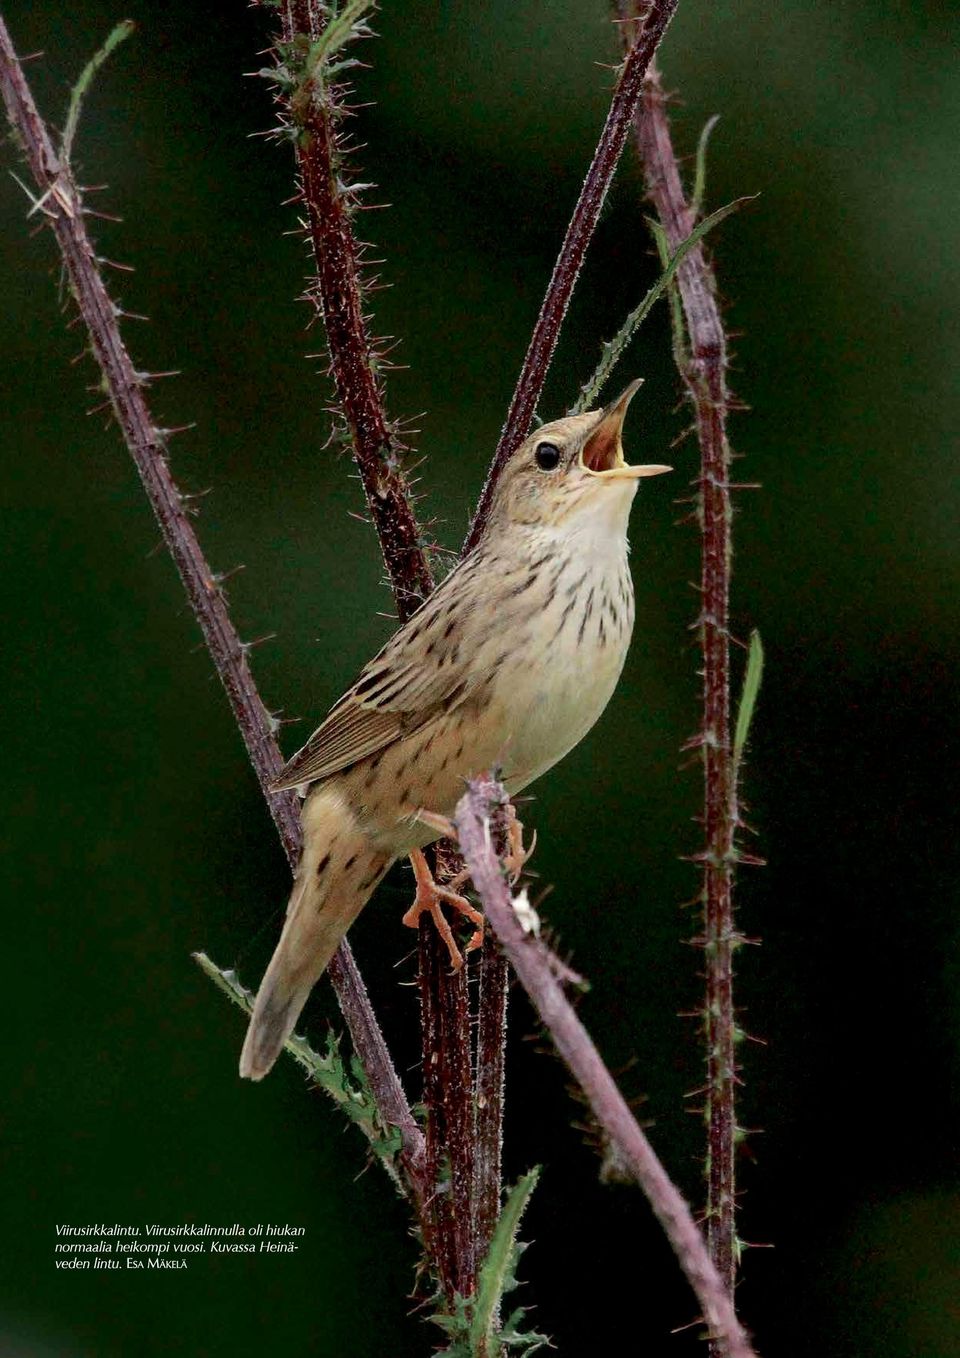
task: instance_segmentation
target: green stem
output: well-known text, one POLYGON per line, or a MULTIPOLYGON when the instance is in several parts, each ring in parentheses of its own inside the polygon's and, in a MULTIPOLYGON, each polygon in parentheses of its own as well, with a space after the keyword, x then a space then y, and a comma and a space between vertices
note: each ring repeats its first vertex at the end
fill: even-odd
POLYGON ((502 1297, 511 1284, 517 1251, 516 1237, 520 1221, 539 1178, 540 1168, 534 1168, 521 1178, 511 1191, 496 1226, 485 1261, 480 1271, 476 1298, 470 1330, 471 1352, 478 1358, 494 1358, 499 1350, 496 1333, 502 1297))
MULTIPOLYGON (((329 1096, 366 1137, 372 1150, 400 1192, 405 1194, 406 1187, 399 1171, 397 1158, 402 1147, 399 1129, 384 1125, 359 1062, 353 1062, 353 1080, 349 1077, 335 1040, 331 1035, 325 1055, 317 1052, 305 1038, 295 1033, 284 1044, 285 1049, 306 1072, 310 1079, 329 1096)), ((235 971, 220 969, 204 952, 196 952, 191 955, 204 973, 248 1016, 252 1014, 255 995, 242 985, 235 971)))

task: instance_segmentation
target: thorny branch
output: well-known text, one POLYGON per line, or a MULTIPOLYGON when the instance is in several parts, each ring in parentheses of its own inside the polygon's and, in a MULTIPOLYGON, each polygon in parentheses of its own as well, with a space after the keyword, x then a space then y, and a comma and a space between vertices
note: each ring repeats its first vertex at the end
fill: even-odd
MULTIPOLYGON (((327 8, 312 0, 287 0, 282 9, 282 34, 275 77, 281 114, 294 135, 299 181, 316 268, 316 284, 310 293, 323 320, 338 404, 348 427, 352 449, 402 621, 411 615, 432 590, 434 583, 422 531, 413 510, 409 483, 403 469, 404 444, 386 414, 380 377, 386 359, 369 333, 363 309, 362 254, 350 220, 360 208, 360 187, 343 182, 345 91, 321 46, 332 25, 327 8)), ((342 41, 368 33, 359 17, 348 27, 342 41)))
POLYGON ((490 779, 474 779, 458 805, 455 818, 461 848, 488 921, 562 1057, 586 1095, 592 1111, 648 1199, 697 1298, 710 1331, 730 1358, 753 1358, 754 1351, 689 1208, 669 1178, 596 1049, 587 1032, 564 993, 555 958, 534 933, 524 932, 490 834, 491 811, 507 802, 503 785, 490 779))
MULTIPOLYGON (((707 1056, 708 1183, 707 1230, 712 1257, 732 1297, 738 1263, 735 1218, 736 1082, 736 1032, 733 993, 733 952, 742 940, 734 928, 733 881, 737 852, 734 838, 739 821, 730 732, 730 640, 728 631, 731 552, 730 452, 726 432, 728 404, 725 336, 717 304, 712 273, 701 245, 681 264, 677 277, 690 345, 682 375, 694 411, 701 461, 698 484, 701 543, 701 611, 698 620, 703 662, 703 726, 698 738, 704 766, 703 937, 706 975, 705 1038, 707 1056)), ((686 203, 672 147, 661 84, 655 69, 645 82, 642 114, 636 128, 649 191, 671 249, 690 232, 695 220, 686 203)))
MULTIPOLYGON (((72 292, 87 329, 92 353, 102 373, 103 390, 132 456, 223 685, 292 868, 300 857, 301 833, 296 799, 291 793, 269 794, 265 790, 284 763, 274 738, 275 721, 262 702, 248 664, 247 652, 230 619, 221 583, 205 559, 169 468, 166 453, 170 431, 157 427, 144 397, 150 376, 136 372, 119 331, 120 312, 109 297, 85 223, 83 202, 69 165, 55 149, 37 109, 5 23, 0 16, 0 93, 38 190, 33 210, 42 213, 55 234, 72 292)), ((394 1068, 348 945, 343 943, 329 971, 357 1053, 385 1124, 399 1128, 403 1147, 401 1155, 415 1199, 422 1198, 423 1139, 394 1068)))
MULTIPOLYGON (((416 519, 402 460, 405 449, 395 426, 387 418, 380 374, 387 361, 370 334, 364 311, 366 283, 361 273, 363 252, 353 228, 363 186, 349 183, 343 122, 348 113, 343 54, 348 42, 370 35, 365 18, 372 5, 355 0, 335 17, 315 0, 286 0, 282 8, 282 32, 273 73, 282 123, 293 133, 300 192, 317 275, 308 295, 317 308, 325 330, 332 378, 402 621, 410 615, 435 587, 423 532, 416 519)), ((475 1155, 477 1136, 471 1043, 472 1029, 466 971, 451 975, 445 950, 426 918, 418 940, 418 981, 421 1003, 423 1105, 427 1111, 423 1175, 430 1188, 422 1203, 421 1224, 424 1241, 448 1305, 474 1293, 478 1260, 473 1208, 475 1190, 499 1212, 501 1189, 499 1159, 475 1155)), ((457 871, 451 854, 439 855, 449 873, 457 871)), ((500 1125, 491 1134, 499 1145, 500 1125)), ((498 1022, 506 1022, 502 1005, 498 1022)))
MULTIPOLYGON (((474 1197, 475 1142, 473 1132, 474 1091, 472 1082, 471 1019, 467 967, 451 973, 448 954, 430 925, 421 926, 418 946, 422 1060, 423 1102, 426 1109, 426 1171, 433 1188, 426 1226, 428 1244, 447 1306, 452 1306, 456 1296, 471 1297, 475 1290, 478 1263, 473 1215, 474 1197)), ((499 1174, 492 1188, 499 1204, 501 1185, 499 1174)))
MULTIPOLYGON (((732 555, 730 457, 726 426, 730 400, 726 379, 727 354, 714 277, 702 245, 697 245, 680 265, 676 276, 690 349, 677 357, 693 412, 701 459, 697 485, 697 511, 701 540, 701 610, 697 621, 703 661, 703 718, 701 730, 692 745, 701 748, 704 772, 704 849, 697 857, 703 872, 702 891, 706 985, 704 1024, 707 1059, 707 1235, 712 1258, 729 1294, 732 1298, 740 1254, 736 1229, 735 1162, 738 1131, 735 1111, 737 1030, 733 994, 733 952, 743 941, 734 924, 733 884, 736 862, 749 860, 737 850, 736 835, 740 822, 735 764, 731 741, 729 600, 732 555)), ((687 204, 671 140, 663 90, 656 67, 652 65, 643 86, 642 108, 636 120, 636 138, 647 186, 670 250, 674 250, 694 227, 698 208, 687 204)), ((635 12, 629 0, 617 0, 622 19, 635 12)))
POLYGON ((507 960, 493 938, 488 936, 484 944, 479 967, 478 1023, 475 1056, 475 1105, 474 1216, 478 1258, 483 1258, 489 1246, 500 1211, 501 1168, 505 1075, 506 1016, 509 981, 507 960))
POLYGON ((497 482, 507 462, 528 433, 546 378, 570 300, 642 95, 644 77, 673 16, 679 0, 650 0, 621 68, 607 117, 554 267, 483 491, 463 550, 470 550, 482 537, 497 482))

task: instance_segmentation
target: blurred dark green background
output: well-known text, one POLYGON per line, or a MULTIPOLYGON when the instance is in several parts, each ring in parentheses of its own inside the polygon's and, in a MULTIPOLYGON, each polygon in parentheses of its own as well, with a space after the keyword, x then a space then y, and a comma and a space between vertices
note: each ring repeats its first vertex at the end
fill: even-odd
MULTIPOLYGON (((764 1354, 941 1358, 960 1348, 960 1187, 957 1160, 960 941, 956 871, 959 639, 957 133, 960 98, 955 7, 934 3, 684 0, 662 55, 683 151, 715 111, 709 204, 759 191, 758 203, 723 227, 714 244, 736 350, 733 385, 752 410, 734 421, 744 478, 764 485, 738 501, 735 612, 739 633, 760 627, 769 659, 746 784, 766 868, 741 882, 741 925, 764 944, 742 955, 739 994, 755 1044, 744 1048, 743 1122, 758 1129, 742 1167, 744 1237, 775 1247, 748 1253, 739 1301, 764 1354)), ((416 1254, 404 1210, 339 1118, 287 1063, 262 1087, 241 1086, 234 1072, 243 1023, 188 960, 201 947, 254 982, 270 950, 287 890, 285 865, 199 637, 117 434, 82 416, 94 374, 57 310, 57 267, 49 239, 29 240, 25 197, 8 176, 0 193, 2 367, 5 951, 2 1351, 26 1356, 421 1355, 435 1335, 409 1308, 416 1254), (297 1257, 197 1262, 185 1275, 64 1275, 51 1265, 57 1221, 303 1223, 308 1232, 297 1257)), ((326 395, 298 294, 307 264, 292 227, 288 152, 250 137, 273 119, 259 67, 267 19, 239 5, 6 3, 18 49, 46 53, 28 68, 47 115, 62 120, 69 84, 115 20, 132 14, 140 27, 100 78, 80 127, 82 174, 126 223, 99 227, 104 253, 137 266, 113 288, 152 323, 126 330, 141 367, 184 369, 154 397, 162 421, 198 425, 174 444, 174 471, 185 489, 203 492, 200 536, 217 569, 246 563, 230 594, 243 635, 278 634, 255 658, 267 700, 313 722, 388 633, 390 601, 349 463, 324 452, 326 395)), ((386 4, 363 81, 358 170, 392 209, 362 218, 394 287, 376 297, 378 327, 403 339, 389 406, 422 428, 424 509, 449 547, 461 540, 604 109, 616 47, 602 4, 386 4)), ((693 1023, 676 1016, 698 1003, 691 897, 699 782, 677 751, 696 726, 695 536, 673 524, 696 454, 689 440, 672 453, 679 474, 648 486, 633 519, 639 625, 624 681, 601 726, 537 791, 538 873, 554 887, 548 916, 595 987, 581 1011, 631 1095, 643 1095, 654 1144, 690 1198, 700 1201, 700 1125, 684 1095, 702 1080, 693 1023)), ((509 1069, 508 1174, 546 1165, 527 1223, 523 1295, 563 1354, 702 1352, 692 1333, 670 1337, 695 1308, 638 1193, 601 1185, 561 1068, 531 1041, 532 1016, 518 997, 509 1069)), ((654 275, 636 165, 629 158, 606 210, 542 410, 563 410, 597 350, 654 275)), ((399 922, 409 883, 398 871, 351 935, 386 1029, 405 1069, 416 1061, 411 941, 399 922)), ((638 339, 621 375, 648 379, 628 423, 632 453, 659 461, 684 425, 663 313, 638 339)), ((307 1011, 313 1034, 340 1020, 326 988, 307 1011)))

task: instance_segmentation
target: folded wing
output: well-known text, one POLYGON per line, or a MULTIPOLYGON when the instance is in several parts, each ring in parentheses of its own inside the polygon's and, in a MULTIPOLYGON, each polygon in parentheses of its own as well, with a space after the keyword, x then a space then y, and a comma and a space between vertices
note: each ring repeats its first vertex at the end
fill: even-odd
POLYGON ((326 778, 383 749, 427 723, 443 709, 453 707, 464 700, 477 676, 474 666, 468 668, 471 650, 466 630, 471 611, 469 598, 448 587, 453 577, 449 578, 396 634, 362 672, 356 683, 335 705, 304 746, 293 756, 270 787, 274 791, 295 787, 326 778))

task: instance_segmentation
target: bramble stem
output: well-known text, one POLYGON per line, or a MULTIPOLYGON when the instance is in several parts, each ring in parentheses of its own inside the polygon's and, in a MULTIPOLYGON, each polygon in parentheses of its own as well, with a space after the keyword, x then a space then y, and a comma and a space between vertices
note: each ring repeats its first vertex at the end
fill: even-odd
MULTIPOLYGON (((291 866, 298 862, 302 836, 296 799, 291 793, 269 794, 265 789, 284 764, 273 735, 273 720, 261 700, 247 661, 247 653, 234 628, 220 583, 204 557, 166 459, 168 435, 155 424, 144 395, 145 376, 136 372, 119 331, 119 312, 108 295, 85 224, 82 202, 69 166, 58 156, 38 111, 4 21, 0 15, 0 92, 39 193, 33 210, 42 212, 55 235, 76 303, 86 326, 93 355, 101 371, 105 390, 152 507, 223 685, 291 866)), ((362 1064, 384 1123, 398 1127, 403 1141, 402 1160, 416 1199, 422 1195, 423 1139, 403 1091, 349 947, 344 942, 329 969, 357 1056, 362 1064)))
POLYGON ((602 132, 572 215, 533 332, 491 467, 464 547, 467 552, 480 540, 488 517, 495 486, 507 462, 528 433, 546 379, 569 302, 642 95, 644 77, 675 11, 678 0, 650 0, 642 26, 638 30, 625 57, 602 132))
POLYGON ((505 1074, 507 1005, 509 984, 507 959, 492 937, 488 936, 484 941, 479 967, 478 1025, 476 1039, 474 1096, 475 1146, 474 1181, 474 1208, 477 1260, 482 1260, 488 1251, 501 1208, 503 1122, 505 1074))
MULTIPOLYGON (((357 192, 347 184, 340 129, 344 91, 326 67, 331 53, 355 36, 364 36, 363 17, 372 6, 357 0, 333 19, 313 0, 285 0, 278 58, 278 99, 284 119, 294 132, 298 175, 316 267, 316 283, 309 293, 320 311, 326 335, 332 375, 401 619, 407 618, 433 589, 432 573, 402 465, 403 445, 386 415, 379 373, 382 361, 364 318, 360 252, 350 219, 358 209, 357 192)), ((466 970, 451 975, 446 952, 426 916, 418 940, 423 1092, 426 1121, 424 1179, 430 1187, 420 1206, 424 1243, 451 1309, 456 1295, 471 1296, 475 1289, 479 1239, 474 1224, 474 1193, 499 1208, 501 1189, 499 1157, 482 1156, 477 1169, 470 1009, 466 970)), ((480 1029, 504 1023, 503 1003, 495 1014, 479 1014, 480 1029)), ((437 854, 449 873, 456 872, 452 854, 437 854)), ((499 1124, 492 1134, 500 1144, 499 1124)))
MULTIPOLYGON (((701 749, 704 772, 704 849, 696 858, 702 865, 706 991, 703 1025, 707 1056, 707 1231, 711 1256, 730 1296, 734 1293, 738 1261, 735 1196, 737 1035, 733 990, 733 953, 743 939, 735 928, 733 894, 739 820, 735 764, 730 732, 730 654, 729 609, 732 547, 731 527, 730 452, 726 430, 729 400, 726 378, 726 340, 717 302, 715 280, 700 244, 682 262, 676 276, 689 342, 680 371, 694 414, 701 459, 697 503, 701 542, 701 609, 698 623, 703 665, 703 715, 701 731, 693 743, 701 749)), ((694 228, 695 214, 686 201, 672 145, 661 81, 654 66, 644 82, 642 110, 636 124, 637 145, 645 172, 648 193, 654 204, 670 251, 694 228)))
POLYGON ((471 1025, 466 966, 452 974, 449 956, 436 929, 430 925, 420 928, 418 978, 421 1003, 423 1100, 426 1111, 426 1173, 434 1191, 429 1205, 429 1245, 444 1296, 451 1307, 456 1295, 471 1296, 475 1290, 477 1260, 473 1222, 474 1143, 472 1110, 473 1096, 470 1043, 471 1025))
POLYGON ((556 960, 536 935, 524 932, 514 907, 505 875, 493 843, 490 824, 491 812, 507 803, 504 787, 492 779, 473 779, 458 805, 455 817, 462 851, 489 923, 563 1059, 586 1095, 594 1114, 646 1196, 666 1234, 681 1267, 697 1297, 712 1336, 720 1342, 729 1358, 753 1358, 753 1348, 735 1313, 734 1306, 686 1202, 670 1180, 561 987, 556 960))
MULTIPOLYGON (((404 446, 386 416, 379 373, 383 358, 369 332, 364 316, 360 250, 350 220, 358 208, 355 190, 343 182, 341 152, 342 89, 328 79, 324 58, 317 57, 328 31, 329 11, 312 0, 286 0, 282 12, 282 80, 277 98, 295 136, 297 167, 316 267, 316 284, 311 294, 321 314, 327 338, 332 379, 349 432, 353 452, 402 621, 432 592, 433 580, 422 532, 412 508, 409 484, 402 465, 404 446)), ((349 23, 337 42, 342 46, 351 35, 349 23)), ((357 20, 367 6, 354 6, 357 20)), ((333 23, 346 23, 346 9, 333 23)))

